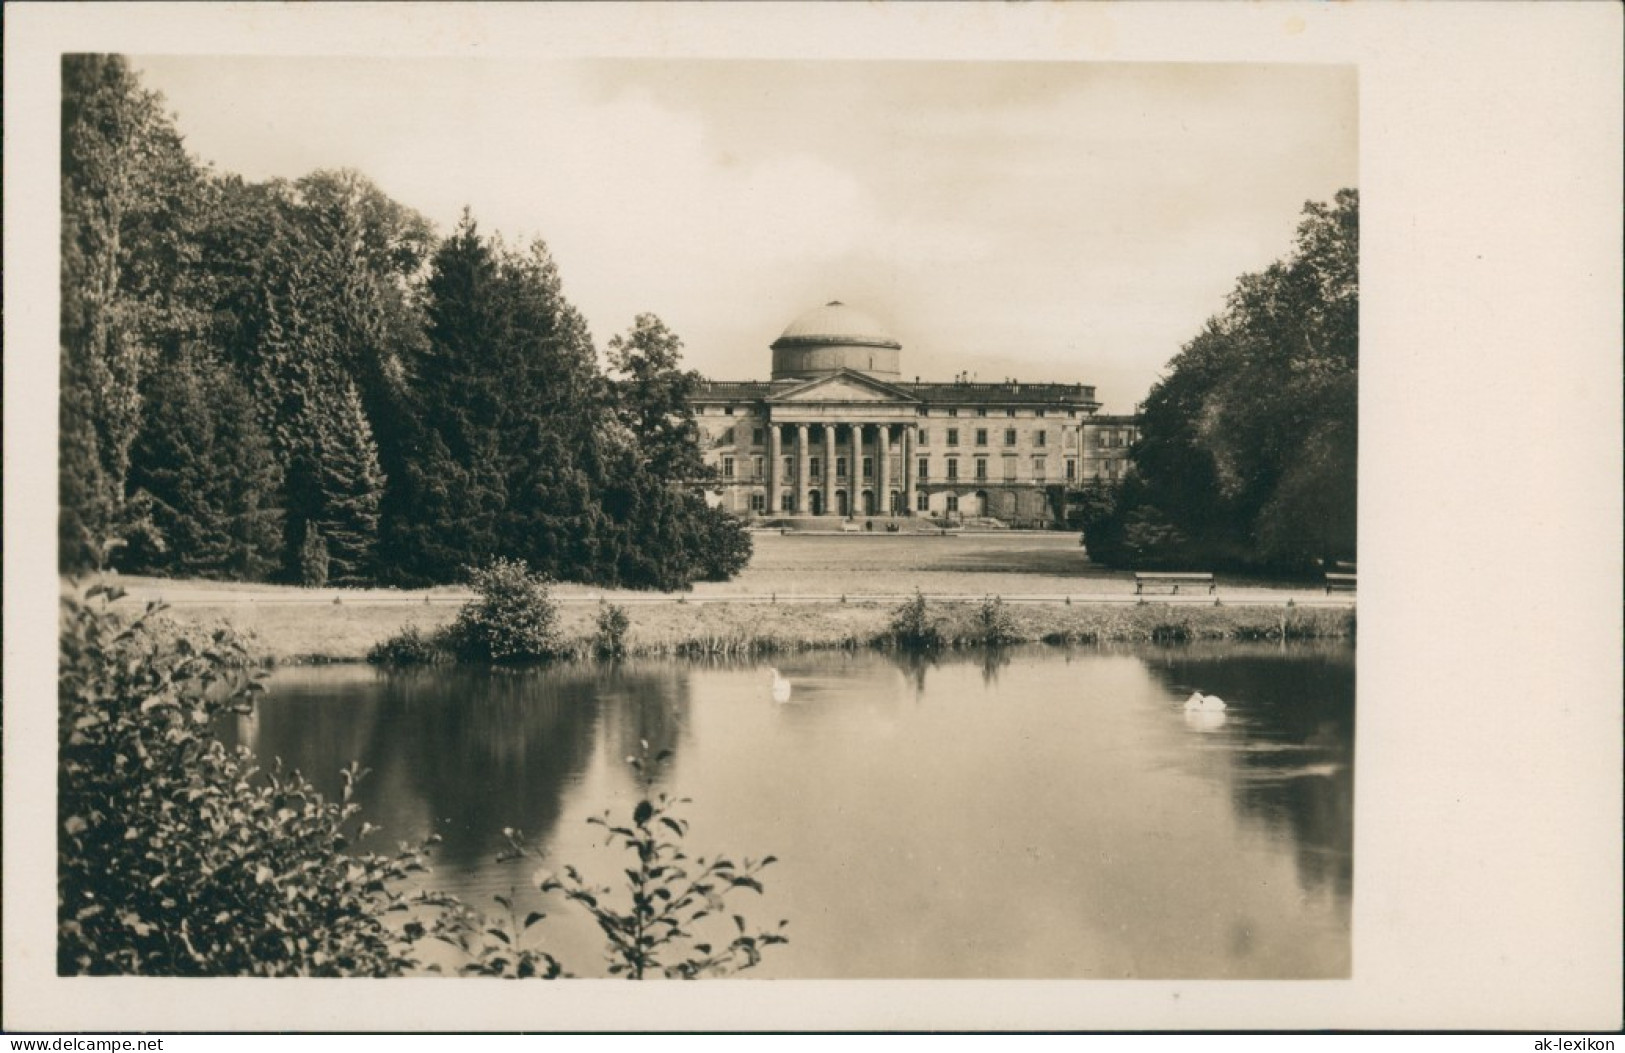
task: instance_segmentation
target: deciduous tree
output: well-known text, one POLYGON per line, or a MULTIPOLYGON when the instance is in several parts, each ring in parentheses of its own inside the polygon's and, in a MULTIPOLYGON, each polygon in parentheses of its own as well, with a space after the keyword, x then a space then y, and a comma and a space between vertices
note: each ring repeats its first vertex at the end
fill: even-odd
POLYGON ((1344 189, 1331 205, 1307 203, 1292 254, 1260 273, 1241 277, 1225 308, 1172 361, 1169 374, 1155 386, 1145 402, 1134 462, 1140 486, 1120 512, 1136 524, 1136 560, 1180 554, 1193 559, 1303 566, 1318 560, 1354 558, 1356 539, 1356 462, 1358 427, 1358 194, 1344 189))
POLYGON ((142 426, 141 386, 151 361, 160 348, 177 346, 202 324, 188 291, 195 257, 193 233, 202 181, 158 95, 143 88, 120 55, 65 55, 62 66, 61 240, 60 561, 66 571, 102 565, 135 526, 125 500, 131 448, 142 426))

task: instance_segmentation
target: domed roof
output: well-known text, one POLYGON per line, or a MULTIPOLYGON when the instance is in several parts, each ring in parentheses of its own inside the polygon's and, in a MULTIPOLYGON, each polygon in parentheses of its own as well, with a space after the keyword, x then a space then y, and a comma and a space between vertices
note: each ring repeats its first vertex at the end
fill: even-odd
POLYGON ((826 305, 809 310, 790 323, 771 347, 775 349, 782 347, 816 345, 850 345, 895 349, 901 349, 900 343, 886 333, 876 321, 862 312, 839 301, 832 301, 826 305))

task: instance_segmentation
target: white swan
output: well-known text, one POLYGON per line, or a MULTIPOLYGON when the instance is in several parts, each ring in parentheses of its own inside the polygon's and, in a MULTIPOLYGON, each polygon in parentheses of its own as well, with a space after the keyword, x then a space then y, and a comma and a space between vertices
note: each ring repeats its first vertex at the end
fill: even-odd
POLYGON ((1194 693, 1185 701, 1184 708, 1188 711, 1221 712, 1227 708, 1225 702, 1216 695, 1203 695, 1200 691, 1194 693))
POLYGON ((774 701, 778 703, 788 702, 791 696, 792 687, 791 682, 783 677, 775 667, 768 667, 772 677, 772 696, 774 701))

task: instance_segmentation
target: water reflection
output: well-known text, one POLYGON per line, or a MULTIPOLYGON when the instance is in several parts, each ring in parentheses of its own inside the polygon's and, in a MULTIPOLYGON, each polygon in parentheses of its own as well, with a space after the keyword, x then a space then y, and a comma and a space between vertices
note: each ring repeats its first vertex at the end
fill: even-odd
POLYGON ((1238 724, 1226 752, 1235 760, 1233 795, 1239 812, 1282 833, 1295 849, 1299 881, 1310 891, 1328 886, 1345 898, 1352 888, 1354 670, 1352 649, 1314 645, 1291 649, 1291 676, 1281 676, 1283 649, 1267 645, 1256 648, 1174 649, 1146 657, 1146 668, 1174 693, 1197 690, 1222 696, 1229 704, 1217 725, 1195 729, 1215 732, 1229 719, 1238 724))
POLYGON ((329 796, 339 793, 339 771, 353 759, 369 770, 359 795, 368 817, 394 839, 419 839, 433 832, 441 835, 440 864, 467 868, 487 861, 503 841, 500 831, 511 827, 543 842, 554 833, 567 789, 581 781, 598 741, 617 759, 637 755, 646 741, 652 754, 680 750, 689 679, 677 668, 631 670, 612 665, 548 671, 510 669, 378 671, 355 667, 280 671, 274 679, 274 701, 238 728, 238 734, 265 762, 277 758, 301 771, 329 796))
MULTIPOLYGON (((434 880, 474 900, 523 879, 494 864, 503 826, 523 829, 551 859, 578 863, 607 882, 618 872, 583 819, 637 799, 625 758, 643 750, 674 754, 656 773, 663 789, 690 799, 696 850, 778 855, 760 914, 791 918, 795 939, 760 975, 819 977, 1332 977, 1348 975, 1352 828, 1353 694, 1352 648, 1032 647, 920 656, 840 652, 785 656, 773 667, 748 663, 639 661, 537 670, 382 673, 358 667, 279 670, 267 700, 236 732, 264 757, 282 756, 332 793, 351 758, 374 770, 360 794, 368 816, 398 838, 445 837, 434 880), (1184 710, 1193 691, 1222 696, 1224 711, 1184 710)), ((569 961, 593 961, 595 932, 562 929, 569 961)))

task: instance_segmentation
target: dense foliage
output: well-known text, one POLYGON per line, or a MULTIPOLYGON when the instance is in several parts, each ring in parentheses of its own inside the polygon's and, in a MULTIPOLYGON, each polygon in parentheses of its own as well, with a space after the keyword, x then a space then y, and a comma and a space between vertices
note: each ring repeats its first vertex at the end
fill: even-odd
POLYGON ((107 566, 153 574, 340 584, 449 582, 499 556, 520 559, 552 578, 643 588, 682 589, 697 579, 731 577, 750 559, 749 539, 736 519, 706 507, 696 429, 685 400, 696 379, 680 367, 681 341, 650 314, 608 345, 613 378, 602 371, 585 322, 565 298, 559 272, 541 242, 516 250, 482 234, 470 216, 442 241, 424 219, 351 170, 257 183, 214 173, 188 156, 172 120, 119 56, 71 55, 63 60, 60 560, 66 573, 107 566))
POLYGON ((933 650, 943 645, 943 638, 939 622, 928 610, 927 601, 917 588, 913 598, 904 602, 892 612, 889 629, 889 633, 892 643, 900 649, 910 651, 933 650))
POLYGON ((344 800, 328 803, 298 774, 259 770, 246 749, 229 750, 215 737, 213 725, 223 716, 249 712, 257 684, 248 674, 242 643, 226 629, 208 633, 169 626, 151 610, 129 623, 109 612, 91 589, 85 602, 64 601, 59 688, 58 971, 66 974, 385 976, 410 966, 409 943, 385 918, 408 903, 394 887, 424 864, 414 850, 382 855, 351 850, 370 830, 356 823, 349 791, 360 772, 346 772, 344 800))
POLYGON ((1358 361, 1358 195, 1343 189, 1332 205, 1307 203, 1292 254, 1260 273, 1242 277, 1224 309, 1172 361, 1169 374, 1154 387, 1143 405, 1134 469, 1114 499, 1086 501, 1084 529, 1091 557, 1102 562, 1145 567, 1175 564, 1250 564, 1289 568, 1355 558, 1358 361))
POLYGON ((561 640, 557 624, 557 607, 551 600, 546 580, 530 571, 524 562, 500 558, 470 574, 470 584, 477 596, 462 607, 449 633, 455 652, 466 660, 492 662, 521 662, 547 659, 558 652, 561 640))

